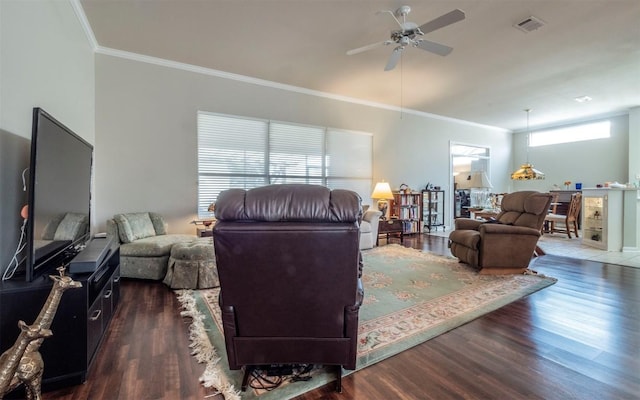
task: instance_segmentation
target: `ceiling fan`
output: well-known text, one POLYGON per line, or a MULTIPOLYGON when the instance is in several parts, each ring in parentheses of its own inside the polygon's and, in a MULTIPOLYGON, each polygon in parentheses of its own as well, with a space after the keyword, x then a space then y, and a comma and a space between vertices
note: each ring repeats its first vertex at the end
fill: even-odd
POLYGON ((447 55, 453 50, 451 47, 423 39, 423 35, 465 19, 465 14, 462 10, 456 9, 420 26, 412 22, 408 22, 406 19, 411 10, 410 6, 400 6, 395 12, 387 10, 377 12, 391 14, 400 27, 400 29, 391 31, 390 39, 347 51, 346 55, 353 55, 376 48, 380 46, 393 44, 397 45, 394 49, 385 67, 385 72, 394 69, 405 47, 411 46, 443 56, 447 55), (401 23, 398 18, 402 19, 401 23))

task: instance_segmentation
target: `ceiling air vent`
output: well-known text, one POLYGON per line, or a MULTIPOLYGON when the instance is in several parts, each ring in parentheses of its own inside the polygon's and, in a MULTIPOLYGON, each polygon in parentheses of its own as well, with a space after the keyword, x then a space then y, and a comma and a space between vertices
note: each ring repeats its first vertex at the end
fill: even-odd
POLYGON ((533 16, 531 16, 515 24, 514 27, 526 33, 536 30, 541 27, 545 25, 545 22, 538 18, 533 16))

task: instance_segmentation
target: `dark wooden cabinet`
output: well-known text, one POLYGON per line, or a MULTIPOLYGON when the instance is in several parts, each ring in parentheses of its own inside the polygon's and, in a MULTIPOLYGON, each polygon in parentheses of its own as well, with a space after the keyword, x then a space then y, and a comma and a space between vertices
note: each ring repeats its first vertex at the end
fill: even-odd
POLYGON ((378 240, 380 235, 386 235, 387 244, 389 241, 390 235, 398 235, 402 244, 405 230, 405 221, 400 219, 393 218, 386 220, 379 220, 378 235, 376 239, 376 246, 380 245, 378 240))
MULTIPOLYGON (((51 328, 53 336, 44 340, 40 348, 44 362, 43 391, 84 382, 89 368, 111 319, 118 305, 120 289, 120 277, 119 246, 114 245, 94 273, 70 274, 73 279, 82 283, 82 288, 69 289, 64 292, 56 312, 51 328)), ((27 282, 16 279, 3 282, 0 287, 0 353, 13 345, 19 333, 17 322, 23 319, 28 325, 35 321, 51 290, 52 284, 48 274, 58 273, 54 271, 37 278, 32 282, 27 282)), ((18 390, 5 397, 21 396, 18 390)))

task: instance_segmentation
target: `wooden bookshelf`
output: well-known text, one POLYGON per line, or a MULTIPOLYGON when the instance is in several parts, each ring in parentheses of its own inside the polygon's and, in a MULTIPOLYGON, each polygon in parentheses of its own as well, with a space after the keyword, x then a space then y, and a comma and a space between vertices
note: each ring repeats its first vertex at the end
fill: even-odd
POLYGON ((421 223, 422 211, 422 192, 413 192, 397 191, 393 192, 394 198, 390 202, 391 217, 402 221, 404 235, 411 234, 420 233, 422 225, 421 223))

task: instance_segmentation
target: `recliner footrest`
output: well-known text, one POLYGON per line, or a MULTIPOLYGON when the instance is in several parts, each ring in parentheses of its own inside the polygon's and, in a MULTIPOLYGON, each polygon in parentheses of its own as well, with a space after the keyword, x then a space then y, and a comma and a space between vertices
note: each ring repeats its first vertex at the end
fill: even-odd
POLYGON ((352 360, 347 360, 345 355, 350 353, 351 338, 280 338, 236 337, 232 339, 236 358, 236 363, 240 365, 256 365, 277 363, 282 364, 312 364, 345 365, 350 364, 352 360))

